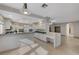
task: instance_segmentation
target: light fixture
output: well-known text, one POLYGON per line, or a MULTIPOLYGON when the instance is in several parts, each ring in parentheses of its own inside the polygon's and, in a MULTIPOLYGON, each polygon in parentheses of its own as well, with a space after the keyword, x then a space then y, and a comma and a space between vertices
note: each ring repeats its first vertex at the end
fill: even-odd
POLYGON ((45 3, 41 5, 43 6, 41 7, 45 8, 49 6, 45 3))
POLYGON ((25 8, 23 12, 25 13, 23 14, 28 14, 28 12, 25 8))
POLYGON ((28 10, 24 10, 23 13, 26 15, 30 15, 32 13, 28 10))
POLYGON ((24 11, 24 14, 28 14, 29 13, 24 11))
POLYGON ((42 24, 42 21, 38 22, 41 24, 42 24))
POLYGON ((29 15, 31 12, 30 13, 27 7, 27 3, 24 3, 23 9, 23 13, 29 15))

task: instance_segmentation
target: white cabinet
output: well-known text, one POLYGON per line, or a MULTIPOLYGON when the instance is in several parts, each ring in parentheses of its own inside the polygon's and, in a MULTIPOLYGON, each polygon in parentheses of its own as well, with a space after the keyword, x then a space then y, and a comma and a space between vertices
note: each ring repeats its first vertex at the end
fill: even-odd
POLYGON ((0 52, 6 51, 12 49, 18 48, 19 46, 19 40, 14 37, 10 37, 4 38, 7 36, 5 35, 4 37, 0 39, 0 52))
POLYGON ((4 26, 4 25, 0 23, 0 34, 4 34, 5 33, 4 26))
POLYGON ((47 38, 48 37, 50 42, 54 43, 54 48, 59 47, 61 44, 61 34, 59 33, 53 33, 51 32, 47 34, 47 38))
POLYGON ((3 25, 0 24, 0 34, 4 33, 3 32, 3 25))
POLYGON ((59 33, 53 33, 51 32, 50 34, 50 32, 46 34, 36 33, 35 33, 34 37, 35 37, 45 42, 50 41, 52 44, 53 42, 54 48, 55 48, 60 46, 61 44, 61 34, 59 33))
POLYGON ((34 36, 35 37, 45 42, 48 41, 46 39, 46 35, 44 34, 39 33, 35 33, 34 36))

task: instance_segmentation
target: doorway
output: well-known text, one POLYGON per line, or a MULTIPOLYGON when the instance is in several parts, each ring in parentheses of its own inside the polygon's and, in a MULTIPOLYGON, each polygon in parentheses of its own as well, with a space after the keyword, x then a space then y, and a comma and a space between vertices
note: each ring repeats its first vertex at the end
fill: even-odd
POLYGON ((55 26, 54 28, 54 32, 59 33, 61 33, 61 27, 59 26, 55 26))

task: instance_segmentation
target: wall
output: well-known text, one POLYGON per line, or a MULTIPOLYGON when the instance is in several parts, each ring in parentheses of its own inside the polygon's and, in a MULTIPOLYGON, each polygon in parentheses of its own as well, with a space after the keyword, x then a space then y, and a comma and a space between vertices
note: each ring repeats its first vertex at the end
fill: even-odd
POLYGON ((4 25, 5 29, 10 29, 10 27, 12 24, 10 20, 11 19, 4 19, 4 23, 6 23, 4 25))
POLYGON ((4 26, 4 20, 2 16, 0 16, 0 34, 4 34, 5 33, 4 29, 5 31, 4 26))
POLYGON ((62 35, 74 36, 74 37, 79 37, 79 22, 71 22, 71 23, 61 23, 61 24, 54 24, 52 25, 52 30, 54 32, 54 26, 60 26, 61 27, 61 33, 62 35), (69 28, 71 29, 71 33, 67 34, 69 32, 69 28), (70 25, 67 27, 68 24, 70 25), (70 27, 68 28, 68 27, 70 27))
POLYGON ((12 22, 10 19, 6 18, 4 20, 4 29, 10 29, 10 26, 12 26, 12 31, 16 31, 15 30, 19 31, 19 29, 23 29, 24 28, 24 24, 15 22, 12 22))
POLYGON ((75 22, 70 24, 71 30, 71 35, 76 36, 74 37, 79 37, 79 22, 75 22))
POLYGON ((46 20, 41 20, 43 21, 39 21, 38 23, 35 23, 32 25, 34 29, 42 29, 47 32, 49 32, 49 22, 46 20))
POLYGON ((66 35, 66 25, 68 24, 62 24, 60 25, 61 27, 61 33, 62 35, 66 35))
POLYGON ((3 29, 4 31, 3 25, 4 24, 0 23, 0 34, 4 34, 4 32, 3 29))
POLYGON ((46 29, 46 25, 44 21, 40 21, 38 22, 33 24, 32 26, 36 29, 46 29))

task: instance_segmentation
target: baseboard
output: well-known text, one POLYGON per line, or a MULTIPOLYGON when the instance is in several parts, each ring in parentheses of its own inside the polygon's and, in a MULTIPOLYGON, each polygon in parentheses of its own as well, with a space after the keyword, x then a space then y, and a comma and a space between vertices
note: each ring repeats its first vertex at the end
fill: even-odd
POLYGON ((60 35, 63 36, 67 36, 65 35, 60 35))
MULTIPOLYGON (((73 36, 74 38, 78 38, 79 40, 79 36, 73 36)), ((63 36, 67 36, 65 35, 60 35, 63 36)))
POLYGON ((78 38, 79 40, 79 36, 74 36, 74 38, 78 38))
POLYGON ((45 43, 48 43, 36 37, 33 37, 45 43))
POLYGON ((4 36, 6 34, 0 34, 0 36, 4 36))

